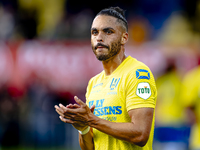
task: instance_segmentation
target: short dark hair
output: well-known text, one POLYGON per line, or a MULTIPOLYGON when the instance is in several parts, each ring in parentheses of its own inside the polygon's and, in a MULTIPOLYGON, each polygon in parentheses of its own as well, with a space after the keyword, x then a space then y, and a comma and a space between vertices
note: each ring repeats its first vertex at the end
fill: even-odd
POLYGON ((105 15, 112 16, 118 19, 119 23, 121 20, 121 22, 125 28, 125 29, 128 33, 128 23, 126 19, 125 18, 125 10, 122 9, 118 7, 109 7, 111 8, 106 8, 100 11, 96 16, 101 15, 105 15))

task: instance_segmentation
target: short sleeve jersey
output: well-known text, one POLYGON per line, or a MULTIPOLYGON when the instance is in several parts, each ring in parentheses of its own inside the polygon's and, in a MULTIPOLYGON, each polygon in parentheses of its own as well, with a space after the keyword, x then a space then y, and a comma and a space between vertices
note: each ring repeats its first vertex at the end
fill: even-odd
POLYGON ((196 124, 193 125, 190 136, 190 147, 193 149, 200 149, 200 66, 197 67, 188 72, 184 78, 183 82, 181 95, 182 103, 184 107, 194 107, 194 112, 196 116, 196 124))
MULTIPOLYGON (((95 105, 94 115, 106 120, 114 122, 132 122, 128 114, 128 111, 133 109, 147 107, 151 108, 155 108, 156 103, 157 93, 156 87, 153 75, 148 67, 130 56, 128 56, 117 68, 110 76, 106 76, 104 71, 94 77, 90 80, 87 88, 86 97, 86 102, 89 107, 95 105)), ((93 136, 94 140, 95 150, 152 150, 153 135, 154 131, 154 127, 155 115, 154 115, 150 134, 149 139, 147 143, 144 147, 140 147, 130 143, 115 138, 111 136, 101 132, 96 129, 93 129, 93 136)))

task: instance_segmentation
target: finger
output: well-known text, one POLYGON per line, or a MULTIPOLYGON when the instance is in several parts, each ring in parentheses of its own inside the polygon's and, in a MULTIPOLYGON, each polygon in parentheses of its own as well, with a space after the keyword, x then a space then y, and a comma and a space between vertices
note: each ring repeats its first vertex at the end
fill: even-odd
POLYGON ((68 105, 65 106, 67 107, 72 107, 72 104, 68 104, 68 105))
MULTIPOLYGON (((73 118, 73 113, 71 113, 69 112, 70 109, 68 109, 68 111, 64 111, 60 108, 58 108, 60 107, 56 108, 56 112, 61 116, 64 118, 70 119, 68 118, 73 118)), ((71 109, 71 110, 72 110, 73 109, 71 109)))
POLYGON ((61 104, 59 104, 60 108, 66 113, 70 113, 69 110, 71 109, 80 108, 80 106, 76 104, 72 105, 72 104, 67 105, 66 107, 61 104))
POLYGON ((95 105, 92 105, 90 109, 93 114, 95 107, 95 105))
MULTIPOLYGON (((68 115, 66 116, 70 116, 78 112, 77 111, 77 110, 73 108, 68 108, 64 106, 61 104, 59 104, 60 108, 62 109, 65 116, 68 115)), ((80 108, 80 106, 76 104, 77 105, 73 106, 71 104, 71 106, 76 108, 80 108)))
POLYGON ((56 111, 59 115, 64 117, 64 113, 60 112, 57 108, 56 111))
POLYGON ((73 108, 80 108, 80 106, 76 104, 72 105, 75 107, 73 108))
POLYGON ((70 104, 66 106, 66 108, 70 108, 75 109, 76 108, 80 108, 80 106, 76 104, 72 105, 73 104, 70 104))
POLYGON ((61 104, 59 104, 59 106, 64 112, 68 109, 66 107, 61 104))
POLYGON ((68 116, 70 116, 75 114, 80 111, 76 109, 80 108, 80 106, 77 108, 66 108, 66 110, 64 114, 68 116))
POLYGON ((58 110, 59 112, 64 113, 64 112, 61 108, 56 105, 54 106, 57 112, 58 110))
POLYGON ((69 118, 67 117, 70 116, 70 114, 67 114, 66 111, 56 105, 56 107, 55 105, 56 111, 57 113, 65 118, 69 118))
POLYGON ((85 103, 76 96, 74 98, 77 103, 81 106, 81 105, 85 105, 85 103))
POLYGON ((55 109, 59 109, 59 108, 56 104, 54 107, 55 109))
POLYGON ((66 107, 73 107, 75 105, 73 104, 70 104, 66 105, 66 107))
POLYGON ((60 120, 64 122, 64 123, 68 123, 72 124, 74 122, 68 119, 66 119, 61 116, 59 116, 60 120))
POLYGON ((64 118, 69 119, 70 119, 74 118, 72 114, 68 113, 64 113, 59 111, 60 110, 56 110, 57 113, 64 118))

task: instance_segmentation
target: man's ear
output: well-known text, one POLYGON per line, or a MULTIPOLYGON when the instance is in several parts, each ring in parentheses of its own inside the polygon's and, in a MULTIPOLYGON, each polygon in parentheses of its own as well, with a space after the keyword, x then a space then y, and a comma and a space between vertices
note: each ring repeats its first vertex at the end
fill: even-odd
POLYGON ((123 45, 127 43, 128 41, 128 33, 126 32, 124 32, 122 36, 121 43, 123 45))

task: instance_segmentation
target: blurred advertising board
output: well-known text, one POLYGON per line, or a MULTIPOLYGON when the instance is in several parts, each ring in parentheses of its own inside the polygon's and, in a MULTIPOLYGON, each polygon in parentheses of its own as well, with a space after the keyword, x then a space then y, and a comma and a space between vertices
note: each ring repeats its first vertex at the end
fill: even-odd
MULTIPOLYGON (((90 78, 99 73, 103 70, 101 62, 97 60, 92 51, 89 41, 85 42, 54 42, 32 41, 27 41, 23 42, 18 42, 17 44, 9 43, 0 43, 0 86, 7 85, 16 87, 23 90, 24 89, 35 80, 42 82, 48 86, 51 90, 60 91, 67 91, 80 90, 85 89, 90 78)), ((186 65, 186 67, 191 68, 197 65, 196 59, 196 55, 184 51, 184 53, 179 52, 178 50, 176 54, 168 54, 170 49, 173 51, 173 48, 168 48, 164 47, 154 42, 152 43, 146 43, 142 45, 138 46, 128 45, 126 47, 126 55, 130 55, 143 62, 148 65, 156 77, 163 73, 167 66, 168 60, 167 62, 168 57, 172 57, 177 61, 176 63, 179 68, 184 68, 185 66, 180 65, 186 65), (165 49, 167 52, 166 54, 165 49)))

